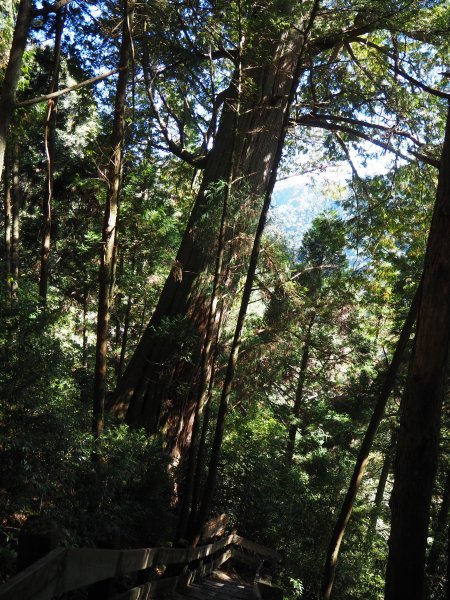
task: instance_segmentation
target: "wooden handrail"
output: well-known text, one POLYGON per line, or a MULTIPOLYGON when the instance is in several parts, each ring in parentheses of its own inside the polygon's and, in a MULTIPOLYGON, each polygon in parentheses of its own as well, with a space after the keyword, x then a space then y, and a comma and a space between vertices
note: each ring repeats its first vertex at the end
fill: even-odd
POLYGON ((281 560, 279 554, 269 548, 241 537, 233 533, 216 542, 195 548, 152 548, 113 550, 103 550, 84 548, 60 548, 51 552, 11 579, 0 587, 0 600, 50 600, 54 597, 101 581, 140 571, 151 567, 181 564, 187 567, 181 576, 152 581, 124 593, 119 598, 128 599, 156 595, 157 588, 161 588, 160 592, 167 593, 181 583, 185 584, 194 579, 204 576, 233 556, 238 560, 244 560, 242 552, 233 550, 232 546, 237 546, 267 560, 277 562, 281 560), (195 561, 200 561, 200 565, 190 570, 187 566, 195 561), (208 556, 212 559, 207 565, 201 563, 208 556), (139 596, 136 590, 146 591, 145 596, 139 596))

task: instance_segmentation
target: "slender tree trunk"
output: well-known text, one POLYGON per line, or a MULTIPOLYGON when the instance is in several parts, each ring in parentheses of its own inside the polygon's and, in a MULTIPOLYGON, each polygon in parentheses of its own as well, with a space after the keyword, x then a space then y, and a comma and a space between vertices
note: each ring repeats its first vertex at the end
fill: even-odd
MULTIPOLYGON (((207 204, 207 195, 211 185, 219 181, 227 181, 233 146, 236 154, 236 172, 240 179, 239 186, 256 199, 264 194, 270 184, 271 174, 278 160, 277 149, 284 130, 284 116, 291 102, 289 92, 303 42, 302 36, 298 31, 284 34, 280 43, 274 45, 271 59, 262 65, 252 57, 252 48, 243 54, 243 73, 251 83, 251 93, 246 94, 238 120, 236 144, 232 140, 234 116, 231 102, 224 106, 215 142, 208 159, 199 193, 189 220, 175 263, 175 267, 166 282, 150 323, 130 361, 115 395, 115 412, 126 415, 127 422, 133 426, 144 426, 150 431, 160 430, 165 432, 167 444, 171 449, 178 444, 180 454, 188 446, 190 435, 185 430, 177 440, 174 427, 181 410, 186 413, 184 423, 190 424, 195 404, 182 407, 182 397, 178 395, 173 376, 180 377, 180 369, 173 369, 172 365, 177 356, 175 340, 156 340, 154 332, 162 322, 182 317, 188 320, 199 341, 204 338, 209 302, 205 292, 204 275, 213 260, 207 248, 202 247, 199 222, 207 204)), ((181 369, 193 369, 188 365, 183 365, 181 369)), ((190 380, 187 375, 180 378, 185 381, 190 380)))
MULTIPOLYGON (((39 293, 42 305, 45 305, 47 301, 49 270, 49 261, 51 242, 52 210, 53 200, 54 178, 54 164, 55 154, 56 132, 57 99, 48 101, 48 107, 44 133, 44 137, 46 156, 46 183, 42 208, 42 230, 39 293)), ((52 93, 58 89, 59 81, 61 46, 62 36, 67 10, 67 6, 56 12, 56 19, 55 38, 53 56, 53 69, 48 93, 52 93)))
POLYGON ((12 151, 12 227, 11 250, 11 262, 10 260, 11 270, 10 292, 12 299, 16 296, 18 287, 19 271, 20 232, 20 215, 22 199, 20 184, 19 161, 19 144, 14 139, 12 151))
POLYGON ((380 513, 388 478, 392 464, 392 450, 390 447, 385 455, 378 483, 373 507, 368 530, 369 536, 375 531, 378 518, 380 513))
POLYGON ((428 241, 423 272, 423 283, 416 332, 401 409, 401 417, 394 471, 394 484, 391 502, 392 519, 385 593, 386 600, 397 600, 402 597, 411 600, 422 600, 424 591, 424 568, 431 496, 437 465, 440 428, 440 415, 447 371, 450 333, 450 106, 444 144, 440 165, 437 195, 428 241))
POLYGON ((405 321, 390 364, 386 372, 380 393, 373 413, 360 448, 348 489, 335 524, 329 544, 324 567, 324 574, 322 588, 322 597, 326 600, 330 599, 341 544, 352 512, 354 503, 369 459, 369 455, 379 426, 384 415, 386 405, 394 386, 417 315, 420 296, 421 286, 417 290, 405 321))
POLYGON ((94 384, 93 417, 92 429, 94 437, 98 437, 102 432, 104 424, 104 407, 106 387, 106 376, 107 346, 111 299, 111 290, 113 274, 113 264, 120 192, 125 118, 126 93, 132 42, 130 29, 132 20, 133 6, 131 0, 123 0, 123 24, 119 63, 120 69, 117 84, 111 147, 111 154, 108 167, 108 187, 102 236, 102 243, 101 262, 99 274, 99 295, 97 325, 96 360, 94 384))
POLYGON ((440 508, 433 531, 433 542, 429 554, 427 564, 427 575, 431 578, 436 574, 439 558, 439 554, 443 546, 443 544, 450 507, 450 469, 447 474, 440 508))
MULTIPOLYGON (((197 399, 194 416, 191 440, 189 449, 183 497, 181 504, 181 511, 178 530, 179 537, 185 537, 187 529, 195 476, 195 470, 198 446, 197 441, 200 419, 208 388, 208 383, 211 367, 211 351, 215 336, 214 326, 217 319, 217 307, 220 284, 221 286, 225 246, 225 240, 229 209, 236 164, 236 146, 240 108, 242 69, 241 57, 240 54, 236 71, 236 79, 232 83, 235 90, 233 133, 232 139, 233 143, 226 186, 223 192, 223 198, 214 276, 207 320, 204 345, 201 360, 197 399)), ((239 39, 243 38, 239 26, 239 39)), ((241 53, 241 42, 239 41, 239 50, 241 53)))
POLYGON ((293 420, 289 428, 288 435, 288 439, 286 449, 286 461, 287 465, 292 465, 293 457, 295 446, 295 441, 297 433, 301 407, 303 400, 303 392, 309 361, 309 356, 311 337, 311 333, 315 318, 315 312, 313 312, 310 319, 304 343, 300 367, 300 371, 297 384, 296 393, 292 416, 293 420))
POLYGON ((446 584, 446 600, 450 600, 450 524, 447 531, 447 563, 446 584))
POLYGON ((5 286, 8 298, 11 296, 11 280, 12 276, 11 267, 12 241, 12 192, 11 169, 11 161, 10 152, 7 150, 5 157, 4 199, 4 219, 5 227, 4 236, 5 258, 5 286))
POLYGON ((2 87, 2 92, 0 98, 0 181, 2 177, 8 128, 15 108, 17 86, 20 77, 22 60, 28 37, 28 33, 32 18, 32 11, 33 7, 32 0, 20 0, 18 11, 9 58, 2 87))
POLYGON ((301 57, 305 41, 314 20, 318 4, 313 7, 308 25, 294 66, 287 90, 287 101, 284 105, 280 135, 278 136, 271 166, 271 170, 265 191, 263 203, 255 235, 241 302, 228 362, 220 400, 215 432, 211 453, 209 468, 201 504, 198 512, 195 536, 193 540, 195 546, 198 542, 201 530, 208 515, 211 506, 216 483, 217 473, 225 425, 225 420, 233 385, 235 371, 237 364, 242 332, 254 282, 259 255, 260 246, 271 202, 272 193, 276 180, 278 167, 281 159, 284 142, 290 118, 290 110, 301 73, 301 57))
POLYGON ((124 330, 122 336, 121 343, 119 360, 117 370, 117 382, 119 382, 122 376, 124 366, 127 347, 132 305, 132 297, 128 296, 124 320, 124 330))
POLYGON ((87 350, 88 346, 87 325, 88 299, 88 293, 86 288, 83 293, 83 305, 82 328, 82 365, 85 369, 87 366, 87 350))
POLYGON ((222 305, 220 311, 219 323, 217 329, 213 356, 212 358, 211 373, 209 381, 208 390, 204 409, 202 427, 198 448, 192 492, 191 506, 187 531, 187 535, 188 539, 192 539, 195 534, 195 527, 201 492, 201 481, 205 462, 206 450, 206 439, 209 427, 211 412, 212 396, 213 392, 219 347, 219 340, 224 314, 224 303, 222 300, 222 305))

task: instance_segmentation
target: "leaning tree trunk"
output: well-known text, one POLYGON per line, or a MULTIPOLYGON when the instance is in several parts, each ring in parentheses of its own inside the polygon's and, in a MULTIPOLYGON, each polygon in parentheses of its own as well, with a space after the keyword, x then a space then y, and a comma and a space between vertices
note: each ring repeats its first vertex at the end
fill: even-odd
POLYGON ((99 293, 97 327, 96 358, 93 401, 93 415, 92 430, 94 437, 98 437, 102 432, 104 420, 104 409, 106 385, 106 370, 108 331, 110 316, 111 293, 118 213, 122 166, 123 144, 125 124, 125 114, 126 92, 132 45, 130 26, 132 19, 132 0, 123 0, 123 16, 122 37, 119 61, 120 70, 117 83, 113 127, 111 143, 111 153, 108 166, 108 186, 102 235, 102 242, 101 261, 99 273, 99 293))
POLYGON ((397 600, 402 597, 411 600, 422 600, 424 591, 424 569, 431 496, 437 467, 441 409, 446 375, 450 335, 450 106, 440 166, 437 195, 428 241, 424 266, 422 291, 415 339, 404 394, 401 405, 401 417, 394 471, 394 484, 391 502, 392 519, 385 593, 386 600, 397 600))
POLYGON ((21 71, 22 58, 26 45, 30 26, 32 18, 32 11, 33 7, 32 0, 21 0, 19 6, 18 11, 9 58, 2 87, 2 92, 0 98, 0 181, 2 177, 5 153, 8 128, 14 111, 16 99, 16 93, 21 71))
MULTIPOLYGON (((56 133, 57 99, 48 101, 48 107, 44 133, 44 137, 46 157, 46 182, 42 207, 42 228, 40 274, 39 285, 39 294, 42 304, 45 305, 47 301, 49 270, 49 262, 51 242, 52 213, 54 180, 54 161, 55 155, 56 133)), ((56 12, 56 21, 55 38, 53 56, 53 66, 49 91, 51 93, 57 90, 59 83, 60 61, 62 35, 67 11, 67 6, 56 12)))
POLYGON ((182 321, 191 337, 196 336, 199 345, 204 336, 208 314, 209 298, 205 282, 205 273, 212 268, 213 257, 201 240, 199 219, 204 214, 208 192, 213 184, 220 181, 226 182, 233 147, 235 151, 236 174, 240 177, 240 188, 249 197, 254 197, 255 201, 265 193, 277 158, 277 150, 284 126, 284 118, 290 99, 289 93, 304 38, 297 32, 284 34, 279 42, 268 44, 265 64, 261 65, 260 55, 256 63, 252 61, 252 49, 243 52, 243 70, 248 82, 248 94, 245 90, 237 125, 237 138, 234 144, 232 139, 234 116, 233 102, 225 103, 215 141, 206 165, 201 186, 175 261, 174 267, 165 284, 151 321, 132 358, 116 391, 115 400, 115 412, 126 415, 127 422, 132 426, 144 426, 150 431, 163 430, 168 446, 176 458, 189 444, 195 402, 187 403, 176 384, 180 381, 187 382, 198 361, 199 351, 194 357, 193 364, 182 363, 177 356, 175 335, 165 336, 157 328, 170 322, 182 321), (182 426, 180 432, 176 433, 175 424, 182 413, 182 426))
POLYGON ((388 479, 392 464, 392 448, 389 447, 384 457, 382 468, 380 474, 373 506, 368 529, 368 534, 369 540, 376 529, 377 521, 380 514, 388 479))
POLYGON ((328 600, 331 595, 340 548, 353 508, 354 503, 369 459, 369 455, 379 426, 384 415, 386 405, 394 386, 397 376, 416 318, 418 308, 421 286, 418 287, 403 327, 388 369, 385 374, 383 383, 371 418, 359 451, 354 469, 347 492, 336 521, 329 544, 325 561, 322 588, 322 599, 328 600))

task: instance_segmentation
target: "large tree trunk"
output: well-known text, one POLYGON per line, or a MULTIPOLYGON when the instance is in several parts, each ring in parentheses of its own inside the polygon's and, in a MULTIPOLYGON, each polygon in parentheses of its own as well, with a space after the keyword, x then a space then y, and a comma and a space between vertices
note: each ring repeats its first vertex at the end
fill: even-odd
POLYGON ((8 62, 2 87, 2 92, 0 98, 0 181, 2 177, 8 128, 14 111, 16 98, 16 93, 21 70, 22 58, 27 43, 28 33, 32 18, 32 0, 21 0, 19 5, 17 18, 8 62))
POLYGON ((182 319, 186 330, 200 342, 204 338, 209 304, 209 294, 206 289, 205 276, 213 263, 213 254, 202 244, 199 220, 205 210, 207 193, 212 184, 221 181, 226 182, 233 148, 235 152, 236 173, 240 180, 240 188, 256 201, 266 190, 275 164, 279 141, 282 135, 293 75, 302 45, 302 36, 296 31, 294 35, 284 34, 280 42, 273 44, 264 65, 252 61, 251 48, 243 58, 244 77, 249 81, 238 119, 236 142, 232 140, 234 118, 233 102, 225 103, 215 142, 207 162, 200 190, 179 249, 174 267, 165 284, 151 321, 132 358, 116 391, 115 411, 126 415, 127 422, 133 426, 144 426, 150 431, 160 430, 164 432, 169 447, 177 457, 189 443, 195 402, 184 404, 184 397, 177 388, 176 381, 189 381, 191 372, 197 363, 199 354, 194 355, 193 364, 182 363, 177 356, 176 340, 156 333, 161 324, 182 319), (178 435, 175 427, 180 413, 182 413, 182 427, 178 435))
POLYGON ((373 413, 359 451, 354 469, 347 492, 336 521, 328 548, 324 568, 324 576, 322 586, 322 597, 327 600, 331 595, 340 548, 353 508, 354 503, 369 459, 369 455, 378 429, 384 415, 386 405, 394 386, 397 376, 416 318, 418 308, 421 286, 419 286, 404 324, 390 364, 385 376, 373 413))
POLYGON ((101 263, 99 273, 99 293, 97 327, 96 358, 93 401, 93 417, 92 430, 95 438, 101 434, 104 422, 104 409, 106 385, 106 375, 107 347, 111 300, 111 290, 113 278, 113 270, 121 179, 125 115, 126 92, 132 43, 130 25, 132 20, 133 0, 123 0, 123 18, 122 37, 119 61, 120 70, 117 83, 113 127, 111 143, 111 152, 108 168, 108 186, 102 235, 101 263))
POLYGON ((402 597, 411 600, 422 600, 424 585, 424 566, 431 496, 437 465, 440 428, 440 416, 446 375, 450 335, 450 107, 440 167, 437 196, 428 241, 423 274, 423 283, 416 332, 401 409, 401 417, 394 471, 394 484, 391 502, 392 519, 385 593, 386 600, 397 600, 402 597))
MULTIPOLYGON (((57 99, 48 101, 48 107, 44 133, 44 137, 46 156, 46 182, 42 207, 42 222, 41 255, 39 289, 39 294, 42 304, 46 305, 48 288, 49 268, 49 261, 51 241, 52 212, 54 180, 54 167, 56 132, 57 99)), ((59 82, 61 43, 67 7, 65 7, 56 12, 56 19, 55 38, 53 56, 53 67, 48 94, 57 90, 59 82)))

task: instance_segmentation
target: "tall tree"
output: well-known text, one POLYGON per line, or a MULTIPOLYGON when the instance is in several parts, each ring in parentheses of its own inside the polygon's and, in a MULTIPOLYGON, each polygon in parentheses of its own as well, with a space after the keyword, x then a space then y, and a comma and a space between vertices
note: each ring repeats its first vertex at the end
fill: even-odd
POLYGON ((423 598, 425 556, 431 496, 437 466, 441 407, 445 384, 450 336, 450 111, 449 107, 444 144, 440 164, 437 194, 425 258, 422 289, 415 337, 401 409, 401 420, 394 469, 394 485, 391 503, 392 519, 385 593, 386 600, 393 600, 402 597, 419 600, 423 598))
POLYGON ((96 360, 95 369, 93 400, 93 415, 92 430, 95 438, 101 434, 104 424, 104 408, 106 385, 107 353, 108 333, 110 317, 111 298, 117 230, 122 168, 125 125, 126 94, 132 50, 132 26, 134 6, 133 0, 123 0, 122 6, 123 10, 122 38, 120 47, 119 64, 120 69, 117 82, 110 153, 107 170, 107 192, 102 233, 101 260, 99 272, 99 288, 97 322, 96 360))
MULTIPOLYGON (((47 300, 49 269, 49 261, 51 241, 52 215, 52 211, 54 188, 54 168, 56 133, 57 98, 48 100, 48 105, 45 125, 44 130, 44 141, 46 157, 46 175, 44 195, 42 206, 42 224, 41 257, 39 287, 39 293, 42 303, 45 304, 47 300)), ((64 25, 67 11, 67 6, 57 11, 56 16, 55 37, 53 53, 53 60, 51 78, 48 93, 50 94, 56 91, 59 83, 59 79, 61 52, 61 44, 64 25)))
POLYGON ((384 375, 383 382, 372 416, 361 444, 350 482, 342 505, 335 524, 329 544, 325 561, 322 589, 322 597, 327 600, 330 598, 332 590, 340 548, 349 521, 352 513, 355 500, 364 475, 373 443, 384 414, 387 403, 395 384, 397 377, 416 319, 421 287, 416 293, 403 327, 393 354, 389 367, 384 375))

